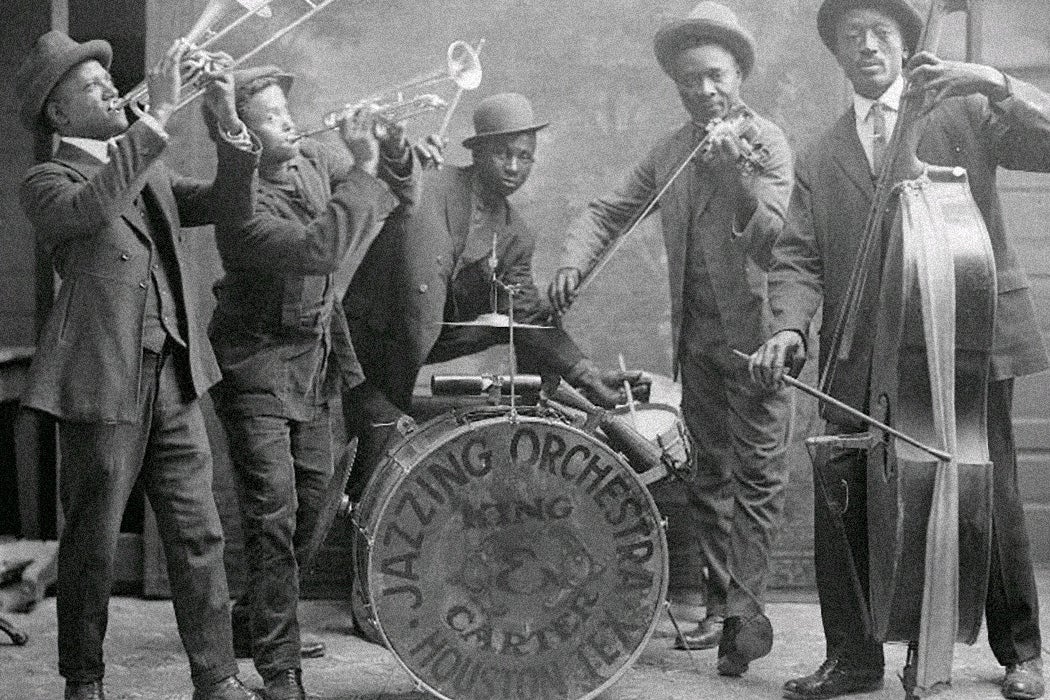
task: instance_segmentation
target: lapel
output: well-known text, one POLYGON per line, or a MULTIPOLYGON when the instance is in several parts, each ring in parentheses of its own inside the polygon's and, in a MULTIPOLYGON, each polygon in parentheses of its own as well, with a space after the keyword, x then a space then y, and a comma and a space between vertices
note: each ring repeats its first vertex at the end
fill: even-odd
MULTIPOLYGON (((461 271, 475 262, 488 257, 492 249, 492 231, 480 228, 471 231, 471 219, 476 196, 473 191, 473 169, 464 168, 457 171, 455 185, 450 190, 447 202, 447 219, 451 237, 453 231, 466 231, 467 235, 462 252, 456 262, 453 272, 453 279, 461 271)), ((505 236, 500 236, 497 240, 497 253, 501 250, 505 236)))
POLYGON ((832 136, 837 143, 832 150, 833 159, 846 176, 866 197, 870 201, 874 195, 874 185, 871 172, 866 155, 857 135, 854 111, 852 107, 837 121, 832 130, 832 136))
MULTIPOLYGON (((80 175, 85 181, 90 179, 106 165, 81 149, 61 141, 53 160, 68 167, 80 175)), ((121 217, 139 233, 146 241, 150 242, 147 223, 138 209, 133 202, 134 196, 129 193, 128 203, 121 212, 121 217)), ((151 178, 156 176, 152 175, 155 169, 151 168, 142 178, 140 188, 144 189, 151 178)))

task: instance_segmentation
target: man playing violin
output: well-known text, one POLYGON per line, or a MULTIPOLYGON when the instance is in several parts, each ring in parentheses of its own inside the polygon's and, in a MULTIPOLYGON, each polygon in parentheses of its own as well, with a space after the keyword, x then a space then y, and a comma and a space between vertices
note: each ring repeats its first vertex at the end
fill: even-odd
POLYGON ((706 143, 658 202, 669 264, 675 370, 681 372, 683 390, 682 409, 696 456, 696 480, 689 493, 696 515, 696 533, 707 563, 706 618, 679 641, 679 648, 699 649, 719 647, 718 671, 725 675, 741 675, 751 661, 767 653, 772 636, 762 606, 772 541, 780 524, 787 474, 784 460, 791 404, 783 391, 754 384, 729 349, 757 347, 767 335, 764 273, 772 244, 782 229, 792 183, 790 150, 780 129, 742 103, 739 88, 755 64, 754 40, 728 8, 713 2, 700 2, 688 17, 670 22, 657 33, 653 46, 661 67, 675 83, 690 122, 660 141, 615 192, 592 202, 569 231, 560 267, 549 291, 553 306, 565 312, 582 280, 703 139, 706 143), (748 148, 763 154, 758 163, 747 161, 748 148), (746 140, 734 122, 745 126, 746 140))
MULTIPOLYGON (((818 31, 854 88, 853 105, 834 126, 800 156, 788 224, 774 249, 769 292, 776 333, 751 357, 752 373, 768 387, 778 386, 786 367, 801 368, 809 325, 822 303, 824 323, 832 327, 842 304, 872 198, 874 174, 879 171, 888 134, 892 134, 907 77, 909 91, 927 91, 936 96, 936 106, 921 124, 917 156, 921 162, 966 168, 972 194, 983 215, 994 252, 998 290, 987 404, 988 440, 993 469, 992 555, 985 612, 991 649, 1006 670, 1001 689, 1006 698, 1033 699, 1043 695, 1038 603, 1016 473, 1016 457, 1011 420, 1013 378, 1043 370, 1049 365, 1025 276, 1006 237, 996 185, 996 167, 1050 172, 1050 95, 987 66, 942 60, 926 52, 915 54, 924 20, 906 0, 824 0, 818 14, 818 31)), ((867 592, 868 539, 866 505, 866 456, 858 450, 844 450, 824 467, 829 499, 815 498, 815 562, 828 657, 815 673, 785 683, 788 698, 825 698, 877 689, 883 684, 883 644, 862 631, 867 592), (850 584, 852 573, 844 551, 851 551, 863 592, 850 584), (848 489, 850 505, 832 513, 843 501, 848 489), (841 518, 843 532, 832 525, 841 518)), ((866 391, 871 370, 878 281, 869 278, 849 361, 839 362, 830 394, 858 410, 869 411, 866 391)), ((864 428, 844 415, 825 411, 828 434, 853 433, 864 428)), ((831 332, 821 334, 820 364, 826 364, 831 332)))
POLYGON ((51 254, 62 284, 41 335, 22 405, 56 416, 62 457, 60 492, 65 523, 59 545, 57 592, 59 671, 66 678, 66 700, 103 700, 103 643, 121 518, 134 484, 140 481, 153 509, 164 548, 180 636, 188 656, 195 700, 247 700, 258 697, 239 682, 230 635, 230 606, 224 562, 224 537, 212 490, 212 458, 198 397, 220 378, 192 293, 199 264, 190 258, 180 226, 216 225, 220 232, 250 215, 250 186, 258 155, 233 108, 233 80, 228 76, 211 80, 206 97, 224 135, 217 143, 218 171, 213 183, 178 177, 161 160, 169 140, 167 123, 179 100, 186 43, 178 40, 148 75, 149 109, 130 128, 108 71, 113 52, 106 41, 77 42, 56 30, 39 37, 18 75, 22 122, 29 130, 61 137, 53 158, 28 170, 22 185, 21 202, 43 245, 51 254))
MULTIPOLYGON (((367 105, 346 116, 340 131, 345 150, 300 136, 286 102, 294 78, 273 66, 237 71, 236 111, 262 147, 253 216, 238 228, 222 231, 216 238, 226 275, 215 287, 217 306, 209 331, 224 378, 212 391, 218 414, 226 429, 239 490, 248 572, 247 590, 234 607, 234 640, 239 655, 251 655, 265 684, 264 696, 273 700, 304 699, 300 657, 323 655, 323 643, 301 639, 297 616, 302 548, 311 539, 333 471, 331 402, 344 382, 352 387, 363 381, 339 299, 387 216, 413 195, 415 156, 400 128, 381 123, 367 105)), ((218 125, 208 118, 214 136, 218 125)))

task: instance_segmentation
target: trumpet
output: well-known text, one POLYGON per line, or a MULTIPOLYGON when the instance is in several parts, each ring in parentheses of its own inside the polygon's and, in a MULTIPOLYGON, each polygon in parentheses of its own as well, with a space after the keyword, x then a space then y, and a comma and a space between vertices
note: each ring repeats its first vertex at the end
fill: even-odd
MULTIPOLYGON (((176 110, 182 108, 204 93, 203 85, 209 78, 234 69, 297 27, 336 0, 301 0, 309 9, 290 23, 236 59, 229 61, 219 60, 216 53, 204 50, 253 17, 268 19, 273 15, 271 5, 278 0, 209 0, 203 12, 188 33, 179 40, 190 45, 189 60, 184 63, 183 84, 193 86, 194 90, 176 105, 176 110), (220 19, 239 8, 241 13, 220 29, 214 31, 213 26, 220 19)), ((123 108, 135 103, 144 108, 148 106, 148 85, 143 81, 115 102, 115 108, 123 108)))
POLYGON ((458 39, 449 45, 444 66, 434 71, 414 78, 385 91, 345 105, 324 115, 321 120, 322 126, 311 131, 302 132, 296 136, 296 140, 313 136, 336 128, 363 108, 371 107, 374 118, 391 124, 395 124, 442 109, 447 111, 439 134, 443 134, 463 92, 476 89, 482 81, 482 70, 479 55, 484 39, 475 47, 464 41, 458 39), (425 87, 436 85, 451 81, 457 89, 451 103, 436 94, 427 92, 410 94, 425 87))

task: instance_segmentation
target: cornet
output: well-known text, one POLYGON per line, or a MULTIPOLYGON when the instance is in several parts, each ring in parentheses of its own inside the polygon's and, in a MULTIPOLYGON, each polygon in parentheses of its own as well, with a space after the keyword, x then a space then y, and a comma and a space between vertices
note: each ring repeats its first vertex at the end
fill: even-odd
MULTIPOLYGON (((230 63, 217 62, 213 58, 214 54, 204 50, 254 16, 265 18, 272 17, 271 5, 278 0, 209 0, 204 10, 192 28, 181 40, 191 47, 189 54, 191 58, 183 75, 183 85, 194 85, 195 90, 176 105, 176 109, 181 109, 205 92, 198 84, 220 72, 232 70, 309 19, 336 0, 300 0, 309 8, 306 12, 259 44, 230 63), (212 27, 219 19, 239 8, 242 12, 221 29, 213 31, 212 27)), ((124 108, 135 102, 143 107, 148 106, 148 85, 142 82, 117 101, 115 107, 124 108)))
POLYGON ((482 69, 479 56, 484 40, 476 48, 464 41, 458 40, 449 45, 446 55, 446 66, 398 85, 391 89, 345 105, 341 108, 327 113, 321 120, 323 126, 312 131, 300 133, 297 139, 313 136, 338 127, 363 107, 371 106, 376 119, 390 123, 397 123, 441 109, 447 109, 444 123, 439 133, 443 133, 463 91, 476 89, 482 81, 482 69), (423 93, 405 96, 426 87, 451 81, 457 88, 451 104, 434 93, 423 93))

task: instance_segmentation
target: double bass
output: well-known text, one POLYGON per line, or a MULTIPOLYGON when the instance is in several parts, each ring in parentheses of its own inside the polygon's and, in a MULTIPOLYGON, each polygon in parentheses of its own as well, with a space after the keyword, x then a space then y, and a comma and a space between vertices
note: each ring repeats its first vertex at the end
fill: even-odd
MULTIPOLYGON (((970 190, 965 169, 922 164, 918 159, 922 121, 932 107, 922 93, 907 93, 879 177, 847 296, 833 330, 832 351, 820 383, 825 392, 833 385, 836 363, 849 357, 862 299, 876 295, 867 285, 871 269, 881 270, 868 396, 870 417, 914 438, 911 444, 886 431, 872 430, 861 444, 867 450, 867 490, 869 553, 869 625, 876 640, 908 643, 907 661, 902 678, 907 698, 921 697, 950 683, 954 643, 974 643, 979 633, 985 603, 991 548, 992 464, 988 454, 986 404, 996 297, 995 264, 988 232, 970 190), (915 445, 935 445, 941 458, 915 445)), ((945 14, 966 8, 965 0, 933 0, 917 51, 936 52, 945 14)), ((850 446, 857 447, 857 436, 849 436, 850 446)))

